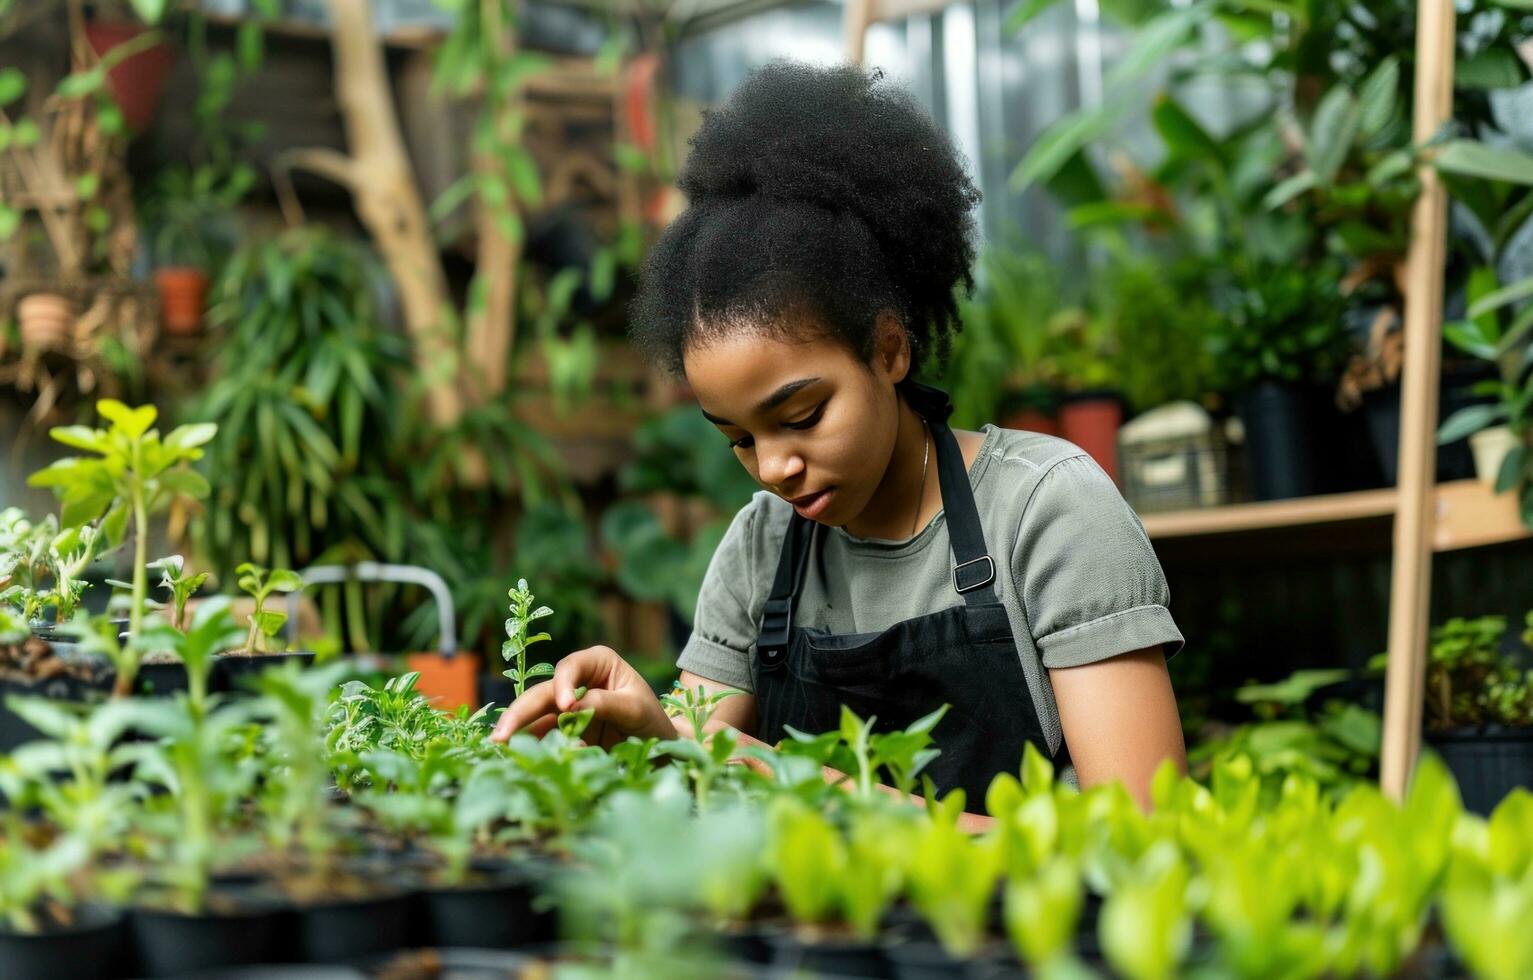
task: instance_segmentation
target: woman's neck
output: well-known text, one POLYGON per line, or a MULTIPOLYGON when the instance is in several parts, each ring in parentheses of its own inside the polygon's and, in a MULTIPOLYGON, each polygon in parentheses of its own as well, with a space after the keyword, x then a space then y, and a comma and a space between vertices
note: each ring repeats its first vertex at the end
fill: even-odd
POLYGON ((865 509, 843 528, 855 537, 891 540, 903 540, 912 536, 912 525, 918 530, 941 508, 941 499, 936 472, 936 448, 921 417, 904 398, 900 398, 895 444, 888 467, 865 509))

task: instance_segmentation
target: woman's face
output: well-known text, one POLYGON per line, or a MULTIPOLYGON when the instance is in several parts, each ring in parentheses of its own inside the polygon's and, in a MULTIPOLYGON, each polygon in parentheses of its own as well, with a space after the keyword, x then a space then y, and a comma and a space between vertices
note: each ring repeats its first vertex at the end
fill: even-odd
POLYGON ((745 329, 686 350, 683 369, 706 417, 720 429, 751 476, 763 487, 790 502, 802 517, 838 527, 854 521, 867 505, 888 470, 898 427, 899 398, 893 386, 909 371, 908 347, 898 321, 888 316, 880 321, 879 341, 871 363, 864 362, 842 344, 815 331, 805 339, 780 338, 745 329))

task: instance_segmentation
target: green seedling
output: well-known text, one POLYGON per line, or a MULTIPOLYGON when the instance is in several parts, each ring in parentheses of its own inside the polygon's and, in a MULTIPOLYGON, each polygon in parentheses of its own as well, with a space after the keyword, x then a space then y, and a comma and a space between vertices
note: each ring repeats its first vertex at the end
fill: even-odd
POLYGON ((185 629, 185 610, 188 600, 209 579, 209 572, 204 572, 190 575, 185 572, 185 560, 179 555, 169 555, 150 564, 148 568, 161 571, 162 575, 159 585, 170 592, 172 612, 171 625, 177 629, 185 629))
POLYGON ((553 610, 546 605, 533 608, 535 597, 529 590, 526 579, 518 579, 516 588, 509 590, 510 615, 504 623, 507 637, 502 646, 502 657, 513 665, 502 674, 512 682, 516 697, 520 698, 531 680, 552 675, 554 666, 545 662, 527 666, 527 649, 535 643, 547 641, 551 638, 547 632, 531 633, 531 626, 535 620, 552 615, 553 610))
POLYGON ((230 599, 224 596, 216 596, 199 606, 188 629, 184 631, 168 623, 159 623, 146 628, 143 642, 151 648, 172 653, 186 667, 189 699, 196 711, 205 713, 209 706, 208 682, 216 656, 240 643, 244 632, 230 612, 230 599))
MULTIPOLYGON (((158 411, 153 405, 131 408, 114 398, 97 401, 97 412, 111 424, 105 429, 76 426, 55 427, 49 432, 56 441, 96 455, 64 458, 30 476, 30 485, 52 488, 62 501, 60 523, 65 527, 76 527, 98 521, 111 548, 123 543, 131 519, 134 544, 132 599, 129 614, 129 636, 138 638, 146 609, 149 518, 179 500, 205 498, 210 488, 205 478, 185 465, 202 457, 201 447, 213 438, 218 427, 204 423, 180 426, 163 437, 153 427, 158 411)), ((120 697, 131 691, 138 661, 130 656, 126 670, 119 670, 114 693, 120 697)))
POLYGON ((255 608, 248 618, 249 627, 243 651, 247 657, 264 651, 264 637, 274 637, 282 628, 288 619, 285 611, 264 609, 265 601, 274 593, 286 594, 301 590, 304 582, 296 572, 281 567, 269 570, 246 561, 237 567, 239 587, 255 599, 255 608))

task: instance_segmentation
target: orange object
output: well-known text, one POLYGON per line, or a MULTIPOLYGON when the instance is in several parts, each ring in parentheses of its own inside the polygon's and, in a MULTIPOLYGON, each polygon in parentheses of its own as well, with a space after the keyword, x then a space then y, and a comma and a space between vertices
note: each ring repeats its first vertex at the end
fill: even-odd
POLYGON ((179 335, 195 334, 202 324, 209 281, 205 272, 197 267, 161 267, 154 274, 160 296, 163 327, 167 333, 179 335))
POLYGON ((1002 419, 1001 428, 1032 431, 1054 436, 1060 435, 1059 425, 1055 417, 1034 408, 1029 407, 1020 409, 1002 419))
POLYGON ((415 653, 407 656, 409 670, 419 672, 416 688, 433 702, 433 706, 444 711, 453 711, 466 704, 472 709, 478 708, 478 676, 480 659, 476 653, 458 652, 449 659, 438 653, 415 653))
POLYGON ((1118 478, 1117 457, 1117 438, 1123 415, 1122 404, 1114 397, 1089 397, 1067 401, 1059 410, 1060 435, 1087 452, 1116 483, 1118 478))

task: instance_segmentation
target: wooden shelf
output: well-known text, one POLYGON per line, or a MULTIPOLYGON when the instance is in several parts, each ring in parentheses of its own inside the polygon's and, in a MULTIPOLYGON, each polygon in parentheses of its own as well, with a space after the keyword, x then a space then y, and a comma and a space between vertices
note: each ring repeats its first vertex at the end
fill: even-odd
MULTIPOLYGON (((1396 513, 1397 490, 1384 489, 1143 515, 1142 520, 1149 537, 1157 541, 1230 535, 1390 518, 1396 513)), ((1432 536, 1433 551, 1441 552, 1519 540, 1533 535, 1520 521, 1514 493, 1496 495, 1476 480, 1461 480, 1438 485, 1435 492, 1436 527, 1432 536)))

